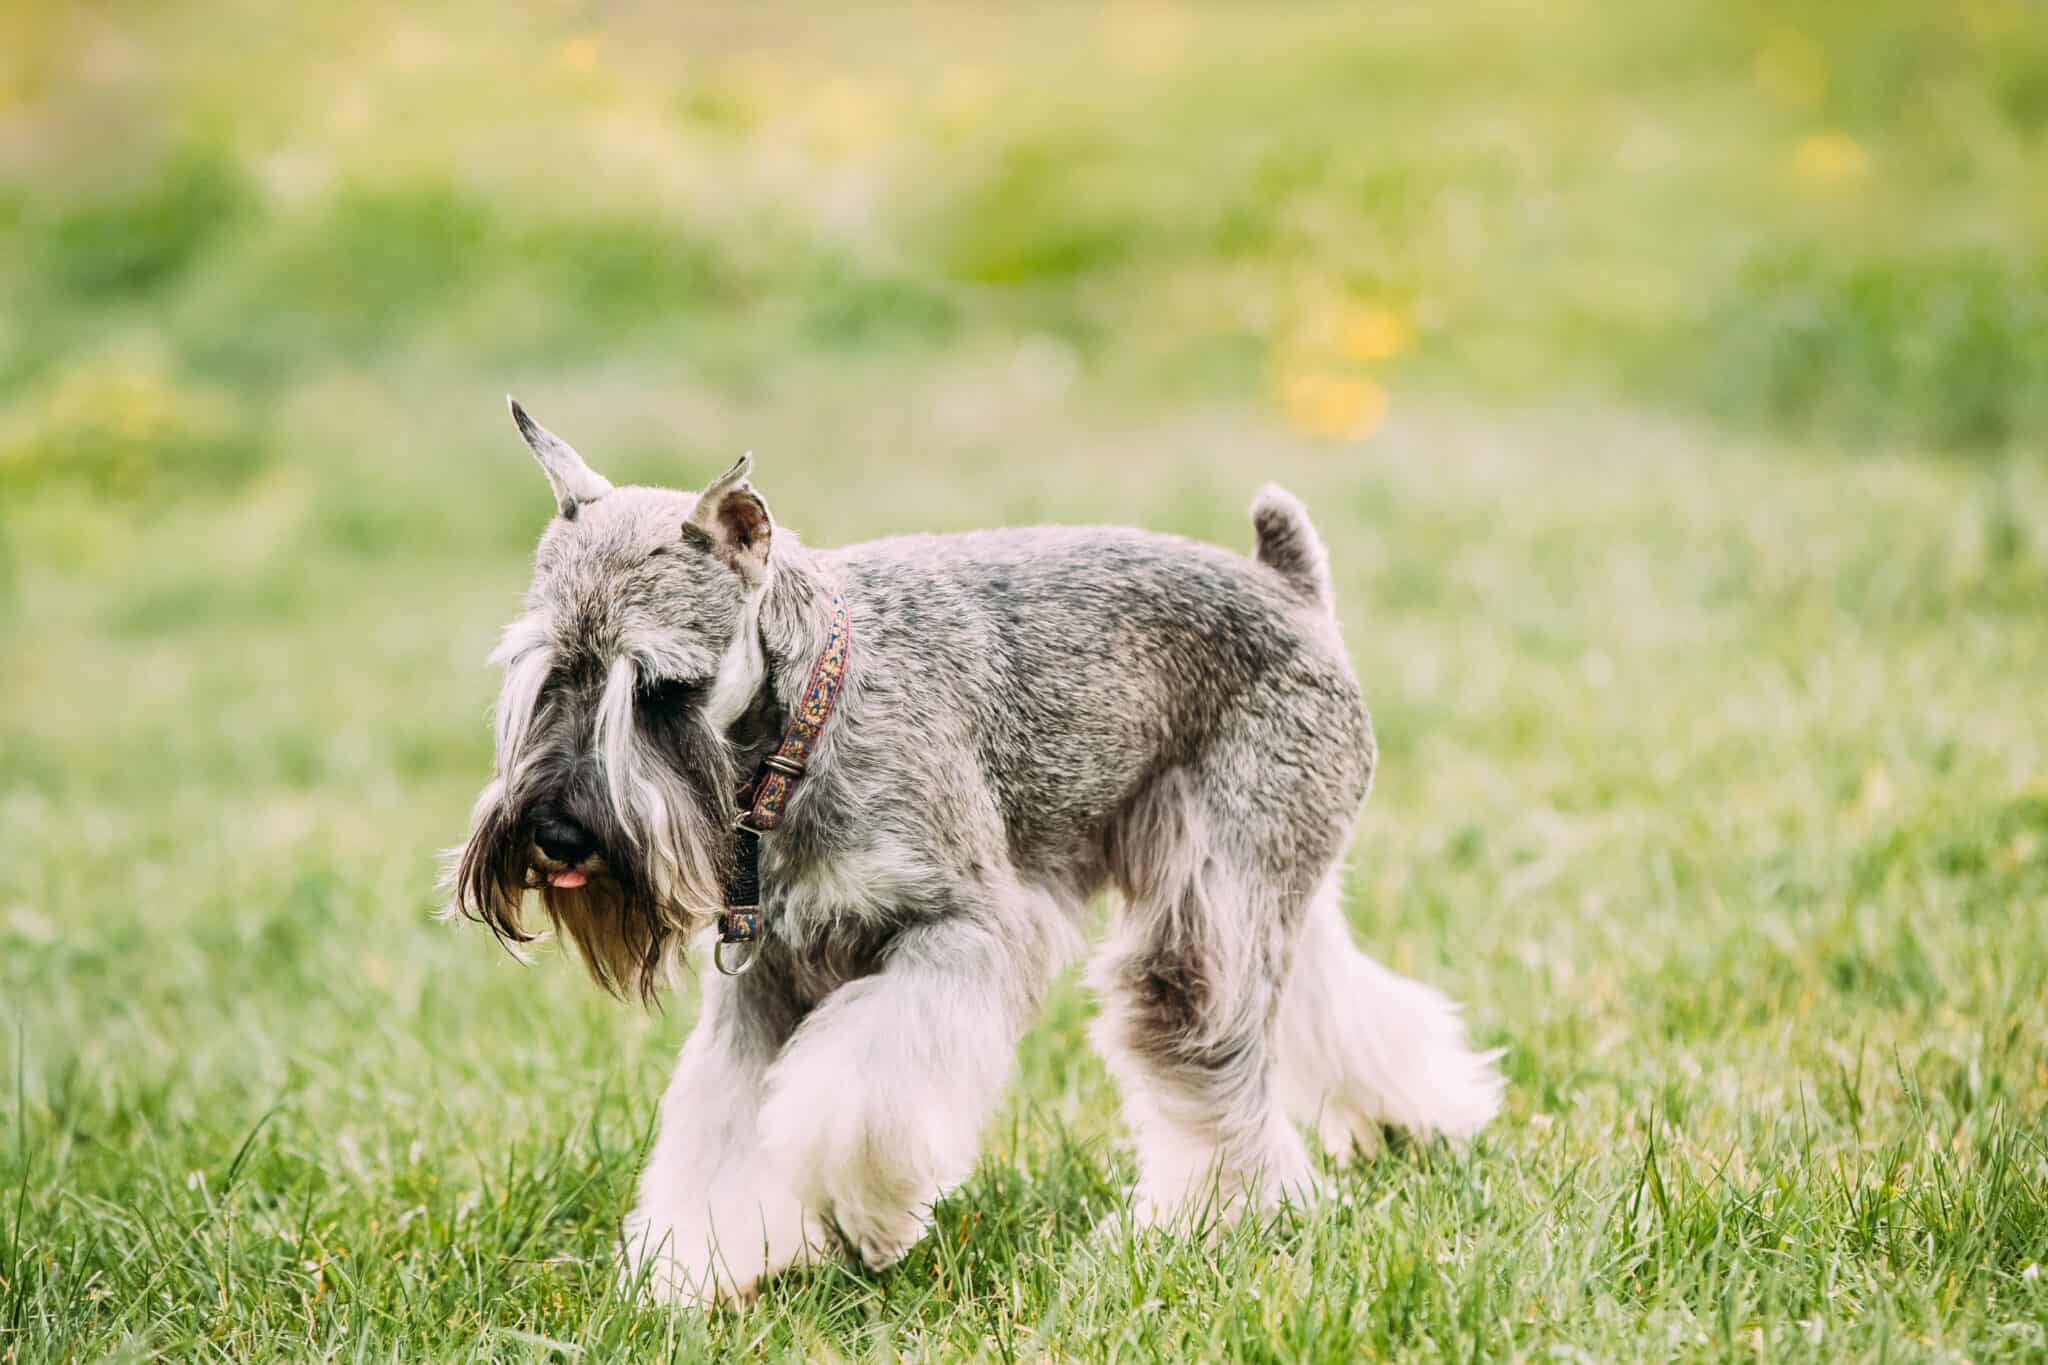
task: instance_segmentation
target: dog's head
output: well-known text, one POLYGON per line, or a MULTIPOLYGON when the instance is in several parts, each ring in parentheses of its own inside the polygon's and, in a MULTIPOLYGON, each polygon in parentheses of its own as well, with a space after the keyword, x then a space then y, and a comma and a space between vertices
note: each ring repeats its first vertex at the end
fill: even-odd
POLYGON ((729 734, 756 707, 765 669, 758 618, 770 573, 773 527, 766 506, 747 481, 751 458, 743 458, 699 494, 612 485, 513 402, 512 414, 552 486, 558 512, 541 537, 525 612, 510 624, 493 659, 506 673, 495 715, 495 773, 476 803, 468 839, 453 861, 453 909, 484 922, 509 943, 531 940, 521 917, 527 893, 537 893, 551 922, 573 939, 595 978, 609 990, 655 995, 690 932, 721 904, 739 774, 729 734))

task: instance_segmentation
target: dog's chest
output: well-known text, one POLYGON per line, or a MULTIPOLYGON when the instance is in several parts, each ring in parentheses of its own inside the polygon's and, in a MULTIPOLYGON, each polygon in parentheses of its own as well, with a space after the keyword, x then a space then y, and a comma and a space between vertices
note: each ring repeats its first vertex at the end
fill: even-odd
POLYGON ((927 867, 904 846, 883 834, 855 846, 839 846, 827 853, 779 854, 774 840, 764 843, 762 864, 763 932, 767 940, 763 953, 797 1000, 813 1007, 843 984, 881 970, 887 947, 908 921, 930 913, 933 878, 927 867))
POLYGON ((928 859, 892 833, 872 830, 856 838, 798 850, 781 848, 773 838, 763 845, 762 888, 768 929, 796 947, 834 927, 849 924, 871 925, 893 921, 931 901, 938 878, 928 859))

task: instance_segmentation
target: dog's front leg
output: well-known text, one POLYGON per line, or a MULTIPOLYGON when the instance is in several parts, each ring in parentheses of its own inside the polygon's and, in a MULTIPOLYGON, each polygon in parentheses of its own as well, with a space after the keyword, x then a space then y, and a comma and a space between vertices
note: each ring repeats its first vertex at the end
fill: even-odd
POLYGON ((700 1016, 683 1049, 663 1101, 657 1136, 643 1173, 636 1207, 623 1224, 623 1273, 665 1301, 694 1306, 750 1295, 762 1279, 808 1257, 825 1244, 818 1224, 804 1210, 788 1174, 762 1151, 758 1125, 765 1075, 793 1025, 765 977, 728 978, 706 970, 700 1016))
POLYGON ((1023 924, 1001 933, 982 919, 962 917, 907 930, 891 947, 883 970, 840 987, 809 1015, 770 1074, 761 1125, 768 1144, 794 1173, 804 1204, 828 1218, 871 1270, 894 1264, 925 1234, 935 1201, 969 1176, 976 1161, 980 1129, 1009 1074, 1016 1045, 1057 962, 1052 937, 1023 924))

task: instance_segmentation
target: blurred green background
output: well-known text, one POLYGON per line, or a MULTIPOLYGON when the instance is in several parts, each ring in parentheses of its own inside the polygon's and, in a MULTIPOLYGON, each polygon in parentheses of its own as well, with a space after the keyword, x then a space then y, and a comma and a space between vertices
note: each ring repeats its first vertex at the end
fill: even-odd
POLYGON ((0 926, 7 1078, 0 1109, 0 1355, 992 1355, 1990 1356, 2047 1351, 2048 1156, 2048 10, 2029 0, 1841 4, 1502 0, 1278 5, 764 6, 25 3, 0 10, 0 926), (652 1018, 605 1003, 551 950, 521 969, 479 933, 434 924, 436 863, 488 769, 489 642, 515 610, 548 498, 503 412, 510 389, 613 479, 697 486, 747 448, 778 520, 816 542, 1037 520, 1133 522, 1244 546, 1251 489, 1277 478, 1307 499, 1333 552, 1343 621, 1385 744, 1348 898, 1373 951, 1466 999, 1479 1036, 1509 1048, 1510 1109, 1471 1155, 1400 1152, 1350 1180, 1351 1199, 1270 1240, 1107 1256, 1085 1236, 1124 1178, 1110 1088, 1081 1040, 1089 1002, 1068 986, 1033 1036, 982 1172, 903 1270, 798 1276, 747 1313, 680 1324, 611 1295, 608 1247, 689 1001, 652 1018))

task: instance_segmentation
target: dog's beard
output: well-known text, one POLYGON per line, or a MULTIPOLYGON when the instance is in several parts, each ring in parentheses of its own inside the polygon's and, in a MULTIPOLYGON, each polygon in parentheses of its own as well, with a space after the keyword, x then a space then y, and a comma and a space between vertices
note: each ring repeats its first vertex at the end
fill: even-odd
POLYGON ((536 890, 551 926, 571 939, 597 984, 616 995, 633 991, 651 1003, 674 978, 690 936, 721 909, 733 849, 736 767, 729 746, 690 715, 635 717, 630 682, 622 688, 615 673, 595 726, 594 745, 602 778, 572 807, 597 841, 600 863, 584 885, 572 887, 550 885, 533 870, 533 813, 545 796, 559 789, 564 776, 545 758, 528 761, 484 790, 473 816, 471 834, 453 865, 453 910, 486 924, 509 947, 534 941, 523 920, 526 894, 536 890))

